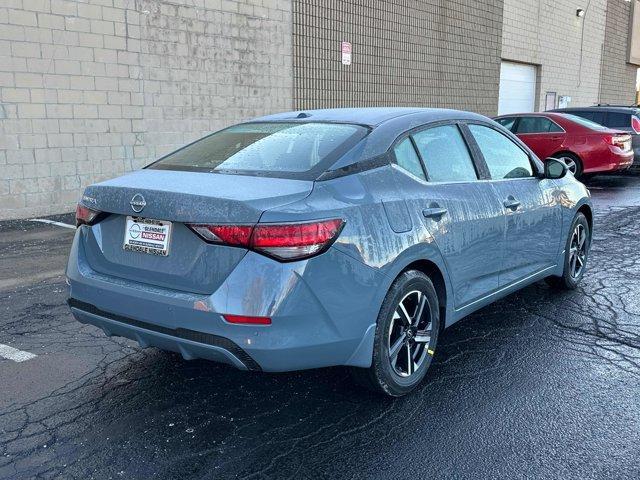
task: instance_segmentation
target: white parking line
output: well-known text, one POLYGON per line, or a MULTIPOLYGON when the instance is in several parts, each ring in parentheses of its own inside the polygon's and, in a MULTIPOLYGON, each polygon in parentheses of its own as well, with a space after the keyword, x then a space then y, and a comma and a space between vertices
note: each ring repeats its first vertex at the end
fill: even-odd
POLYGON ((46 219, 30 219, 30 221, 35 222, 50 224, 66 228, 73 229, 75 230, 76 228, 74 225, 68 224, 61 222, 54 221, 46 219))
POLYGON ((17 362, 23 362, 31 359, 36 357, 36 355, 29 352, 19 350, 4 344, 0 344, 0 357, 17 362))

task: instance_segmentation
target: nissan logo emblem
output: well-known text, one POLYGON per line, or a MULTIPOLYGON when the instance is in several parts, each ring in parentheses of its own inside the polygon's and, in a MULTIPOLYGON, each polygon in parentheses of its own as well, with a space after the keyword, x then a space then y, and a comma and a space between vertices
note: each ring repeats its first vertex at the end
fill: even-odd
POLYGON ((142 195, 138 193, 134 195, 130 202, 131 208, 132 208, 134 212, 138 213, 142 211, 146 205, 146 201, 142 195))

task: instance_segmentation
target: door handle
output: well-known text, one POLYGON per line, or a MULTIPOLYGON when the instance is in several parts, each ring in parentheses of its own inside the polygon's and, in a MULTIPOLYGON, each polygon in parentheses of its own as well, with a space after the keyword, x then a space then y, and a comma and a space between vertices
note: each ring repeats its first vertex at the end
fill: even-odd
POLYGON ((513 211, 517 210, 521 203, 512 196, 509 196, 503 203, 504 207, 513 211))
POLYGON ((424 208, 422 212, 425 218, 432 218, 437 221, 441 219, 443 215, 447 214, 447 210, 446 208, 436 207, 432 207, 428 208, 424 208))

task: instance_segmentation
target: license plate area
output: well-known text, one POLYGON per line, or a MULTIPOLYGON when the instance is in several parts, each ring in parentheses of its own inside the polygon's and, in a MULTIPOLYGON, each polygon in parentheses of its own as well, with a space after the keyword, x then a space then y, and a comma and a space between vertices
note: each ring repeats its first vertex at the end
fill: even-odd
POLYGON ((167 221, 158 220, 131 216, 127 216, 126 219, 123 248, 124 250, 160 256, 168 256, 170 242, 172 223, 167 221))

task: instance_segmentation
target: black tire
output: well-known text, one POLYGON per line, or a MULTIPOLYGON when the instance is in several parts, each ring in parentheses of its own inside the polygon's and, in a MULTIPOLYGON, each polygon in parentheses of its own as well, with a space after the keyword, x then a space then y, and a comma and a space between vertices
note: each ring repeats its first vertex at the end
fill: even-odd
POLYGON ((553 155, 553 157, 565 163, 569 168, 569 165, 575 165, 575 170, 570 169, 577 180, 583 177, 583 167, 581 159, 576 155, 572 153, 568 152, 562 152, 553 155))
POLYGON ((395 397, 406 395, 417 387, 424 378, 431 363, 437 342, 440 329, 439 301, 434 287, 429 277, 423 273, 415 270, 410 270, 403 273, 394 281, 384 300, 378 317, 374 344, 372 364, 370 368, 352 368, 351 373, 355 380, 362 385, 376 392, 395 397), (402 300, 405 312, 410 316, 411 326, 400 316, 402 300), (391 345, 401 345, 394 356, 395 362, 391 362, 391 345), (418 318, 419 305, 424 297, 424 305, 422 315, 418 318), (413 373, 411 370, 409 357, 413 366, 413 373))
MULTIPOLYGON (((574 218, 565 245, 565 253, 563 273, 561 277, 555 276, 551 276, 545 279, 549 285, 555 288, 566 290, 576 289, 585 272, 591 241, 591 233, 588 222, 584 214, 578 212, 574 218), (576 276, 573 264, 574 258, 572 254, 572 248, 574 243, 576 231, 583 228, 585 236, 584 243, 584 256, 582 261, 580 270, 576 276)), ((576 265, 581 257, 576 258, 576 265)))

